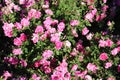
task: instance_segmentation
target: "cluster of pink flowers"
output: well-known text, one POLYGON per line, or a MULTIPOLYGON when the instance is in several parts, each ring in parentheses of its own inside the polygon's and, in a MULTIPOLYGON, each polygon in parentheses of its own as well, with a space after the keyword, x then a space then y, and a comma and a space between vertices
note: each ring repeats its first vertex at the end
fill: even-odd
POLYGON ((56 68, 52 75, 51 76, 51 80, 70 80, 70 76, 71 78, 70 74, 67 69, 67 65, 68 65, 65 59, 63 59, 62 63, 59 63, 61 64, 57 67, 56 68))
MULTIPOLYGON (((9 37, 13 42, 12 46, 10 46, 12 51, 11 52, 7 52, 9 56, 5 57, 4 56, 3 62, 8 63, 7 67, 12 66, 15 68, 23 68, 31 74, 32 74, 31 79, 36 80, 47 80, 44 78, 48 78, 51 80, 73 80, 71 79, 77 80, 81 79, 86 80, 91 80, 96 79, 92 76, 97 76, 97 71, 99 76, 104 75, 100 72, 100 75, 99 73, 100 69, 104 67, 105 71, 110 70, 111 70, 112 72, 111 67, 116 66, 117 68, 118 73, 120 73, 120 67, 119 60, 116 55, 119 55, 120 51, 120 41, 119 39, 116 43, 112 37, 107 37, 110 35, 105 35, 110 32, 105 31, 95 32, 90 29, 91 27, 97 27, 93 25, 89 28, 89 24, 93 23, 94 21, 98 22, 97 24, 103 20, 106 16, 106 12, 109 7, 106 3, 107 3, 107 0, 101 0, 102 4, 100 8, 101 12, 95 7, 97 6, 93 4, 97 1, 93 0, 85 0, 81 1, 81 5, 84 6, 82 7, 87 6, 89 10, 84 13, 85 15, 80 18, 73 19, 74 15, 71 20, 67 21, 66 16, 64 19, 60 20, 61 19, 56 19, 56 13, 53 12, 54 9, 49 7, 54 4, 55 6, 59 6, 57 0, 55 0, 56 2, 48 0, 18 0, 17 5, 11 0, 4 0, 5 2, 5 6, 1 10, 3 14, 9 15, 9 13, 14 13, 14 11, 19 13, 20 11, 20 18, 19 20, 19 16, 17 21, 3 20, 3 24, 2 28, 6 37, 9 37), (25 8, 25 10, 21 10, 21 8, 25 8), (42 2, 40 3, 36 3, 40 1, 42 2), (31 61, 29 61, 29 58, 31 58, 31 61), (50 3, 48 2, 52 2, 52 4, 50 3), (29 33, 26 32, 28 31, 29 33)), ((14 77, 11 70, 10 72, 6 70, 5 70, 1 78, 5 79, 3 80, 7 80, 10 78, 14 77)), ((106 26, 110 27, 111 29, 113 25, 112 21, 108 20, 106 26)), ((25 77, 22 77, 18 78, 13 78, 13 80, 27 80, 27 78, 25 77)), ((117 80, 113 77, 110 77, 108 74, 105 78, 108 80, 117 80)), ((5 50, 1 50, 2 53, 5 50)), ((57 15, 60 12, 58 11, 57 15)), ((80 14, 75 13, 78 15, 80 14)), ((101 79, 98 80, 102 80, 102 77, 101 79)), ((109 71, 108 72, 105 73, 109 73, 109 71)), ((15 14, 10 14, 13 15, 15 14)), ((16 14, 17 17, 17 13, 16 14)))
POLYGON ((20 37, 13 38, 15 39, 13 41, 14 45, 19 46, 21 46, 23 42, 25 42, 27 38, 27 37, 23 32, 22 34, 21 32, 20 37))
POLYGON ((103 40, 100 40, 99 42, 99 46, 102 47, 107 47, 105 46, 110 47, 113 45, 113 41, 112 41, 109 39, 105 40, 107 41, 103 40))

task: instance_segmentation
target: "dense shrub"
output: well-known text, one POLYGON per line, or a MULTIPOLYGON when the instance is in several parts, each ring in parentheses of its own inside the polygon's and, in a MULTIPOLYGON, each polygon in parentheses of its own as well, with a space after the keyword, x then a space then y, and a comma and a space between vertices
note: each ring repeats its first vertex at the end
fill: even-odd
POLYGON ((118 0, 108 0, 110 1, 104 0, 1 0, 0 3, 0 45, 1 43, 0 52, 0 73, 1 79, 6 80, 64 80, 119 80, 120 78, 119 74, 120 70, 120 61, 119 56, 120 50, 119 29, 120 31, 119 24, 119 20, 120 16, 118 15, 119 11, 120 1, 118 0))

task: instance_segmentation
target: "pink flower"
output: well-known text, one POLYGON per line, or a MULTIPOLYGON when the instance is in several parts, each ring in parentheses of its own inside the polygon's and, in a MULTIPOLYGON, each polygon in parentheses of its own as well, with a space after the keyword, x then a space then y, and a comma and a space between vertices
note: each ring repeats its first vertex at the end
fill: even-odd
POLYGON ((109 78, 106 79, 108 80, 117 80, 113 77, 109 77, 109 78))
POLYGON ((78 54, 78 50, 77 52, 76 48, 73 48, 73 51, 69 54, 72 56, 76 56, 78 54))
POLYGON ((76 64, 74 65, 73 65, 71 70, 74 71, 76 71, 78 67, 78 65, 76 64))
POLYGON ((55 42, 55 47, 58 51, 59 50, 62 48, 63 44, 63 42, 59 41, 57 42, 55 42))
POLYGON ((112 62, 109 62, 105 63, 105 68, 107 69, 112 66, 112 62))
POLYGON ((47 39, 48 34, 46 33, 40 36, 40 40, 45 41, 43 40, 47 39))
POLYGON ((106 12, 108 8, 108 6, 106 5, 102 7, 103 12, 106 12))
POLYGON ((89 70, 95 73, 98 68, 97 66, 91 63, 88 63, 87 68, 89 70))
POLYGON ((52 73, 51 72, 51 68, 47 66, 44 66, 44 69, 43 69, 46 74, 52 73))
POLYGON ((52 27, 50 26, 53 22, 51 18, 52 17, 47 17, 45 21, 43 23, 46 30, 48 30, 52 27))
POLYGON ((113 41, 112 41, 109 39, 107 39, 106 42, 106 46, 111 47, 113 45, 113 41))
POLYGON ((86 27, 82 29, 82 35, 87 35, 87 34, 89 31, 87 27, 86 27))
POLYGON ((119 73, 120 71, 120 64, 119 64, 117 69, 118 71, 119 73))
POLYGON ((14 5, 13 7, 15 11, 20 11, 20 7, 18 5, 14 5))
POLYGON ((104 61, 108 59, 107 53, 101 53, 99 57, 100 59, 100 60, 104 61))
POLYGON ((15 55, 19 55, 23 53, 22 52, 21 48, 17 48, 19 49, 13 49, 12 53, 15 55))
POLYGON ((21 33, 20 36, 21 41, 23 41, 23 42, 27 40, 27 36, 23 33, 21 33))
POLYGON ((24 18, 21 20, 21 25, 25 27, 30 25, 30 23, 28 19, 24 18))
POLYGON ((118 48, 114 48, 111 52, 111 53, 113 56, 117 55, 118 51, 119 52, 118 48))
POLYGON ((46 59, 52 56, 53 52, 54 51, 49 50, 45 50, 42 55, 44 59, 46 59))
POLYGON ((52 28, 47 31, 52 34, 52 33, 56 33, 56 29, 54 28, 52 28))
POLYGON ((78 37, 78 34, 75 29, 72 29, 72 34, 74 37, 78 37))
POLYGON ((14 39, 14 45, 19 46, 23 45, 22 44, 22 43, 21 39, 17 37, 17 38, 14 39))
POLYGON ((79 71, 75 71, 74 75, 75 73, 75 76, 77 76, 83 79, 84 78, 85 78, 86 73, 87 75, 87 70, 81 72, 79 71))
POLYGON ((88 21, 93 22, 93 17, 95 16, 91 13, 87 13, 85 16, 85 20, 90 20, 88 21))
POLYGON ((39 19, 41 16, 41 12, 36 10, 37 9, 31 9, 28 13, 28 17, 27 18, 29 19, 34 18, 39 19))
POLYGON ((22 58, 20 62, 21 66, 26 67, 27 66, 27 62, 24 60, 22 58))
POLYGON ((89 40, 91 40, 93 36, 92 32, 91 34, 90 32, 87 36, 86 34, 86 38, 89 40))
POLYGON ((40 80, 40 76, 39 78, 36 74, 33 74, 32 77, 33 80, 40 80))
POLYGON ((7 71, 4 71, 3 76, 4 76, 4 80, 8 80, 9 77, 12 77, 12 74, 7 71))
POLYGON ((89 5, 94 3, 94 0, 86 0, 88 6, 89 5))
POLYGON ((36 11, 34 18, 39 19, 41 16, 41 12, 40 11, 36 11))
POLYGON ((53 15, 53 11, 51 9, 47 9, 46 8, 45 13, 49 15, 53 15))
POLYGON ((19 0, 19 4, 25 4, 26 0, 19 0))
POLYGON ((20 30, 22 29, 22 25, 18 22, 17 22, 14 24, 17 29, 20 30))
POLYGON ((3 27, 2 27, 4 31, 5 36, 12 37, 13 35, 12 27, 13 28, 14 27, 13 23, 8 24, 10 23, 4 23, 3 27))
POLYGON ((39 61, 37 61, 34 63, 34 67, 38 68, 40 65, 39 61))
POLYGON ((86 75, 85 78, 85 80, 92 80, 92 77, 90 75, 86 75))
POLYGON ((71 20, 70 23, 71 26, 75 26, 79 25, 79 21, 77 20, 71 20))
POLYGON ((40 33, 41 35, 44 31, 43 27, 41 26, 37 26, 35 30, 35 33, 40 33))
POLYGON ((64 30, 65 26, 66 25, 62 22, 61 21, 58 25, 58 27, 57 27, 59 32, 62 32, 64 30))
POLYGON ((30 19, 34 17, 36 13, 36 9, 30 9, 30 11, 28 13, 28 18, 30 19))
POLYGON ((13 57, 10 57, 8 61, 10 64, 14 65, 18 64, 18 59, 13 57))
POLYGON ((42 5, 42 8, 45 9, 49 8, 49 5, 45 4, 47 5, 42 5))
POLYGON ((108 0, 103 0, 103 3, 106 3, 107 1, 108 0))
POLYGON ((80 62, 83 61, 84 56, 83 58, 83 56, 79 56, 79 60, 80 62))
POLYGON ((117 45, 120 45, 120 40, 118 40, 117 43, 117 45))
POLYGON ((57 24, 58 24, 58 20, 53 20, 52 24, 53 26, 57 24))
POLYGON ((60 35, 57 33, 53 34, 51 34, 51 38, 50 41, 54 43, 58 42, 60 39, 60 35))
POLYGON ((25 6, 28 8, 32 6, 35 2, 35 0, 28 0, 25 6))
POLYGON ((71 47, 71 45, 70 41, 66 40, 64 43, 65 46, 69 48, 71 47))
POLYGON ((106 45, 106 41, 102 40, 100 40, 99 43, 99 47, 105 47, 106 45))
POLYGON ((37 43, 39 39, 39 35, 35 33, 33 33, 33 35, 32 39, 33 43, 37 43))
POLYGON ((51 75, 51 80, 63 80, 63 76, 64 76, 61 72, 57 71, 52 74, 54 75, 51 75))

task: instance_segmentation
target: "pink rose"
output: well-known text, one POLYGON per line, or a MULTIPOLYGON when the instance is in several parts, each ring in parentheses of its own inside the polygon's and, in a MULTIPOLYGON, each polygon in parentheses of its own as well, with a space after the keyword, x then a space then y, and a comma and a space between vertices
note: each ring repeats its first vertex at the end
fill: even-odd
POLYGON ((71 20, 70 23, 71 26, 75 26, 79 25, 79 21, 77 20, 71 20))
POLYGON ((22 58, 20 62, 21 66, 26 67, 27 66, 27 62, 24 60, 22 58))
POLYGON ((120 45, 120 40, 118 40, 117 43, 117 45, 120 45))
POLYGON ((88 6, 89 5, 94 3, 94 0, 86 0, 88 6))
POLYGON ((119 73, 120 71, 120 64, 119 64, 117 69, 118 71, 119 73))
POLYGON ((44 59, 46 59, 52 56, 53 52, 54 51, 49 50, 45 50, 42 55, 44 59))
POLYGON ((36 11, 34 18, 39 19, 41 16, 41 12, 40 11, 36 11))
POLYGON ((18 63, 18 59, 13 57, 10 57, 8 62, 13 65, 19 64, 18 63))
POLYGON ((63 42, 59 41, 57 42, 55 42, 55 47, 58 51, 59 50, 62 48, 63 44, 63 42))
POLYGON ((72 34, 74 37, 78 37, 78 34, 75 29, 72 29, 72 34))
POLYGON ((23 45, 22 44, 22 40, 21 39, 17 37, 17 38, 14 39, 14 45, 19 46, 23 45))
POLYGON ((40 77, 35 74, 33 74, 32 77, 33 80, 40 80, 40 77))
POLYGON ((59 42, 60 39, 60 35, 57 33, 53 34, 51 34, 51 38, 50 41, 54 43, 59 42))
POLYGON ((33 43, 37 43, 39 39, 39 35, 35 33, 33 33, 32 39, 33 43))
POLYGON ((12 27, 13 28, 14 27, 13 23, 8 24, 10 23, 4 23, 4 25, 2 27, 4 31, 5 36, 12 37, 13 35, 12 27))
POLYGON ((58 25, 58 27, 57 27, 59 32, 62 32, 64 30, 65 26, 66 25, 62 22, 61 21, 58 25))
POLYGON ((85 80, 92 80, 92 77, 90 75, 86 75, 85 78, 85 80))
POLYGON ((111 53, 113 56, 117 55, 118 51, 119 52, 118 48, 114 48, 111 52, 111 53))
POLYGON ((87 34, 89 31, 87 27, 86 27, 82 29, 82 35, 87 35, 87 34))
POLYGON ((25 4, 26 2, 26 0, 19 0, 19 4, 25 4))
POLYGON ((91 40, 93 36, 92 32, 91 34, 90 32, 87 36, 86 34, 86 38, 89 40, 91 40))
POLYGON ((22 29, 22 25, 18 22, 17 22, 14 24, 17 29, 20 30, 22 29))
POLYGON ((105 63, 105 68, 107 69, 112 66, 112 62, 109 62, 105 63))
POLYGON ((106 46, 111 47, 113 45, 113 41, 112 41, 109 39, 107 39, 106 42, 106 46))
POLYGON ((69 48, 71 47, 71 45, 70 41, 66 40, 64 43, 65 46, 69 48))
POLYGON ((30 25, 30 23, 28 19, 24 18, 21 20, 21 25, 25 27, 30 25))
POLYGON ((100 59, 100 60, 104 61, 108 59, 107 53, 101 53, 99 57, 100 59))
POLYGON ((106 3, 107 1, 108 0, 103 0, 103 3, 106 3))
POLYGON ((18 55, 22 54, 22 52, 21 48, 17 48, 19 49, 13 49, 13 51, 12 51, 14 55, 18 55))
POLYGON ((30 11, 28 13, 28 18, 30 19, 34 17, 36 13, 36 9, 30 9, 30 11))
POLYGON ((91 63, 88 63, 87 68, 89 70, 93 72, 97 72, 95 71, 99 68, 97 66, 91 63))
POLYGON ((53 15, 53 11, 51 9, 47 9, 46 8, 45 13, 49 15, 53 15))
POLYGON ((21 41, 26 41, 27 40, 27 36, 23 33, 21 33, 20 36, 21 41))
POLYGON ((4 71, 3 76, 4 76, 4 80, 6 80, 10 77, 12 77, 12 74, 7 71, 4 71))
POLYGON ((35 30, 35 33, 40 33, 41 35, 44 31, 43 26, 37 26, 35 30))
POLYGON ((106 79, 108 80, 117 80, 113 77, 109 77, 109 78, 106 79))
POLYGON ((105 47, 106 45, 106 41, 102 40, 100 40, 99 43, 99 47, 105 47))
POLYGON ((76 64, 74 65, 73 65, 71 70, 74 71, 76 71, 78 67, 78 65, 76 64))

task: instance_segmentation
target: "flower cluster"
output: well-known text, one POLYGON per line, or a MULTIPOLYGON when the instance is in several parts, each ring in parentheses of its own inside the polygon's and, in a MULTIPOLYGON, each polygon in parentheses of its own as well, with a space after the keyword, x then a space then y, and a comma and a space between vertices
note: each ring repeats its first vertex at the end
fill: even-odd
POLYGON ((115 35, 117 29, 116 25, 119 26, 117 22, 118 18, 115 16, 118 16, 117 11, 119 11, 120 4, 120 0, 111 0, 111 2, 104 0, 96 1, 98 0, 4 0, 0 2, 0 21, 1 25, 0 30, 0 45, 1 43, 0 52, 0 63, 1 68, 0 79, 7 80, 65 80, 119 80, 120 76, 116 76, 120 74, 120 58, 119 60, 120 52, 120 44, 119 35, 115 35))

